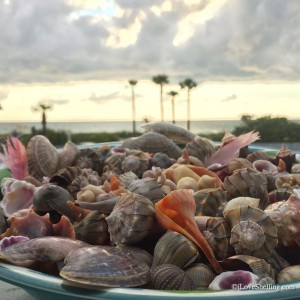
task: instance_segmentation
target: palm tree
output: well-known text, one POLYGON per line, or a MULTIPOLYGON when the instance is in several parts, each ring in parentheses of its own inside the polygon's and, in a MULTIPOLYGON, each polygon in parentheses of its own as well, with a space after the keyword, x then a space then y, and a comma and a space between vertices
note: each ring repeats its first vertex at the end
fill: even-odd
POLYGON ((136 80, 130 80, 128 81, 131 87, 132 97, 132 117, 133 131, 134 135, 136 132, 136 116, 135 99, 135 93, 134 89, 136 84, 137 84, 138 81, 136 80))
POLYGON ((172 98, 171 97, 172 101, 172 123, 175 124, 175 98, 177 94, 178 96, 178 92, 175 91, 171 91, 167 94, 170 95, 172 98))
POLYGON ((197 86, 197 84, 194 80, 190 78, 187 78, 181 82, 179 82, 179 84, 182 89, 187 88, 187 129, 190 130, 190 90, 193 88, 197 86))
POLYGON ((32 108, 34 110, 32 111, 37 111, 42 112, 42 131, 45 136, 47 132, 46 127, 46 122, 47 124, 46 117, 46 112, 47 110, 51 110, 52 109, 52 105, 48 105, 44 103, 40 102, 37 106, 32 108))
POLYGON ((162 75, 159 75, 152 77, 152 81, 155 83, 160 85, 160 94, 161 112, 161 121, 164 122, 164 116, 163 99, 163 86, 164 84, 168 84, 169 82, 168 76, 166 75, 160 74, 162 75))

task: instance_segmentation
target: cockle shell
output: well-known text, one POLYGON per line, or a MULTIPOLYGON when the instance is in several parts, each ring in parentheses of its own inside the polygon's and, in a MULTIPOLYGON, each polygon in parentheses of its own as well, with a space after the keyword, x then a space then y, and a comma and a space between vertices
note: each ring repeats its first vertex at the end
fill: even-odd
POLYGON ((258 276, 258 281, 264 279, 264 283, 268 283, 266 281, 267 278, 269 284, 274 284, 275 282, 275 274, 273 269, 272 266, 263 259, 258 258, 253 256, 245 255, 234 255, 223 260, 222 262, 222 266, 227 270, 234 271, 241 270, 250 271, 256 275, 258 276))
POLYGON ((146 263, 123 251, 115 247, 103 246, 90 246, 77 249, 71 252, 65 259, 65 264, 59 275, 68 280, 79 283, 91 285, 111 287, 131 287, 140 286, 148 283, 150 279, 149 272, 149 268, 146 263))
POLYGON ((113 243, 117 245, 121 243, 130 244, 136 243, 140 241, 147 236, 152 227, 154 223, 154 204, 148 199, 141 195, 133 193, 128 191, 129 192, 124 193, 117 202, 112 212, 106 219, 108 226, 108 230, 110 234, 110 238, 113 243))
POLYGON ((147 132, 142 135, 136 138, 131 138, 127 139, 122 143, 122 147, 132 149, 136 149, 153 154, 159 152, 167 154, 170 158, 174 158, 176 159, 180 156, 182 151, 180 147, 163 135, 159 133, 155 132, 147 132))
POLYGON ((211 268, 206 265, 202 263, 194 263, 188 267, 185 271, 187 276, 194 282, 195 288, 195 289, 200 290, 207 289, 210 284, 216 276, 214 272, 211 269, 211 268))
POLYGON ((151 276, 152 286, 153 284, 154 289, 167 290, 194 290, 195 286, 192 280, 186 275, 185 271, 178 267, 174 265, 170 264, 162 264, 152 268, 150 272, 151 276))
POLYGON ((192 263, 196 260, 199 254, 197 247, 191 241, 181 234, 175 231, 169 230, 158 240, 154 249, 154 255, 152 267, 163 264, 172 264, 182 268, 186 267, 192 263))
POLYGON ((58 170, 59 164, 59 156, 57 150, 45 136, 41 135, 34 135, 29 141, 27 146, 27 150, 28 166, 29 174, 41 181, 45 175, 46 176, 50 177, 58 170))
POLYGON ((266 177, 262 174, 254 170, 250 169, 241 169, 235 171, 231 176, 226 177, 223 183, 223 189, 227 191, 229 199, 230 199, 242 196, 245 197, 247 196, 260 199, 259 208, 264 209, 268 204, 268 190, 267 181, 266 177))
POLYGON ((260 258, 265 258, 269 256, 278 243, 277 232, 276 226, 274 222, 267 213, 260 209, 249 206, 240 206, 240 207, 224 212, 224 217, 230 222, 231 228, 231 233, 230 244, 234 247, 236 254, 251 255, 260 258))

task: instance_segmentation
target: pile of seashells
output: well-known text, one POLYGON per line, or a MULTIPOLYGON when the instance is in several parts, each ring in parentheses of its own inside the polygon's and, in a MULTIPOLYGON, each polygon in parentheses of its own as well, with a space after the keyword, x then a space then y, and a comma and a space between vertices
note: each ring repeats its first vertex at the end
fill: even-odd
POLYGON ((147 123, 144 127, 146 132, 139 137, 126 140, 115 147, 104 145, 97 149, 93 148, 80 149, 70 141, 58 151, 45 136, 39 135, 32 137, 27 146, 25 164, 21 167, 24 175, 16 176, 11 167, 12 176, 3 178, 1 182, 1 190, 3 198, 0 202, 0 257, 2 261, 57 275, 76 283, 109 287, 141 287, 164 290, 230 289, 236 284, 245 287, 257 284, 274 284, 300 280, 300 167, 295 154, 283 146, 273 158, 263 151, 250 152, 247 146, 259 138, 258 133, 251 132, 238 137, 227 134, 218 147, 209 141, 171 123, 147 123))

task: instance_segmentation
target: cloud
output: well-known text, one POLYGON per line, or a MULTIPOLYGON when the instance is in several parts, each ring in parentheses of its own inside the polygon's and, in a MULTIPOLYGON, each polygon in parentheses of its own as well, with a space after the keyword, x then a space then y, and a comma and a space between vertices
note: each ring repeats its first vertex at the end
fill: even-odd
POLYGON ((7 98, 8 94, 8 92, 1 90, 0 91, 0 101, 1 101, 7 98))
POLYGON ((49 104, 58 105, 62 105, 66 104, 70 102, 70 100, 66 99, 48 99, 47 102, 51 103, 49 104))
POLYGON ((25 2, 18 0, 0 1, 0 27, 11 29, 0 31, 1 54, 0 59, 0 83, 66 82, 80 80, 100 80, 137 78, 142 79, 150 79, 154 74, 168 73, 173 81, 178 81, 189 76, 198 82, 204 81, 261 80, 300 80, 300 45, 299 41, 300 31, 300 7, 297 1, 259 0, 215 0, 189 1, 171 0, 167 1, 113 0, 90 1, 74 0, 29 0, 25 2))
POLYGON ((221 100, 221 102, 229 102, 234 100, 237 99, 237 95, 233 94, 234 95, 231 95, 221 100))
POLYGON ((111 94, 97 96, 96 93, 92 93, 89 97, 90 98, 84 99, 87 100, 98 103, 105 103, 105 102, 113 100, 119 97, 119 92, 112 92, 114 93, 109 93, 111 94))

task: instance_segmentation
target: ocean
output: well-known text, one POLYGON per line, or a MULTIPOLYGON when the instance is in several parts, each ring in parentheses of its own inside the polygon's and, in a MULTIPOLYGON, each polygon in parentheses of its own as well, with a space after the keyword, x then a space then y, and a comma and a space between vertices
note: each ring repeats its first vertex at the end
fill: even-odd
MULTIPOLYGON (((110 133, 118 131, 132 131, 132 121, 108 121, 106 122, 47 122, 47 128, 54 130, 63 130, 71 134, 74 133, 85 133, 108 132, 110 133)), ((237 126, 241 124, 241 120, 209 120, 207 121, 191 121, 190 125, 190 129, 193 133, 198 134, 211 133, 215 133, 227 131, 231 131, 237 126)), ((0 134, 7 134, 16 131, 20 134, 30 133, 32 128, 41 129, 41 122, 14 122, 8 123, 0 122, 0 134)), ((140 126, 146 122, 136 122, 136 130, 142 132, 144 131, 140 126)), ((176 125, 186 128, 186 121, 177 121, 176 125)))

